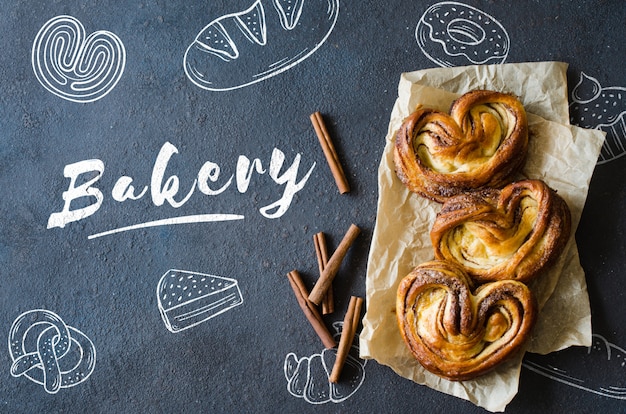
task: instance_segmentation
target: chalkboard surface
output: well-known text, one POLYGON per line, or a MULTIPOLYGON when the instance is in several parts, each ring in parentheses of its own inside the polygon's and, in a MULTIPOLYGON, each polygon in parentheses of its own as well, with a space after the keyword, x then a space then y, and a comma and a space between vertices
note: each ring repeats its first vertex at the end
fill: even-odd
POLYGON ((410 382, 375 361, 360 360, 356 341, 349 357, 350 382, 328 387, 324 368, 328 355, 297 303, 286 274, 297 268, 309 290, 319 275, 312 236, 323 231, 330 249, 335 250, 352 223, 362 230, 342 262, 333 284, 336 311, 323 317, 330 332, 338 335, 350 296, 364 297, 368 250, 376 219, 377 173, 400 73, 432 67, 556 60, 567 62, 571 123, 607 132, 576 237, 591 301, 594 345, 524 359, 519 392, 506 412, 620 412, 626 410, 626 337, 623 287, 626 195, 626 77, 623 70, 626 9, 622 1, 463 2, 310 0, 106 1, 12 1, 0 15, 0 137, 0 189, 1 328, 8 346, 1 354, 0 411, 15 413, 52 412, 399 412, 422 410, 437 412, 485 412, 472 404, 410 382), (340 194, 308 116, 321 112, 350 186, 349 193, 340 194), (450 16, 446 11, 471 10, 466 16, 450 16))

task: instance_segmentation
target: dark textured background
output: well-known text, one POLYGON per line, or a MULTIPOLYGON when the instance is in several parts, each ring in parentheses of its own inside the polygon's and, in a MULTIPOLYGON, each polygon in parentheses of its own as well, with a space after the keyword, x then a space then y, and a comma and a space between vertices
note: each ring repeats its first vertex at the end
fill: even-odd
MULTIPOLYGON (((56 1, 12 1, 0 15, 0 322, 0 333, 7 335, 15 317, 32 309, 48 309, 91 338, 97 350, 96 369, 87 381, 52 395, 24 377, 11 377, 9 350, 0 351, 0 412, 267 412, 280 410, 287 412, 484 412, 469 403, 414 384, 373 361, 367 364, 364 385, 350 398, 339 404, 312 405, 288 393, 282 365, 289 351, 304 357, 321 351, 321 345, 298 308, 285 275, 295 267, 311 285, 317 270, 312 244, 313 233, 324 230, 333 249, 352 222, 364 229, 349 253, 336 280, 337 313, 327 318, 328 325, 342 319, 349 295, 365 296, 365 268, 376 212, 378 167, 400 73, 435 66, 420 50, 413 34, 419 18, 433 1, 341 1, 339 19, 327 42, 311 57, 282 74, 239 90, 220 92, 201 90, 187 79, 182 68, 183 52, 202 27, 219 16, 248 8, 252 0, 175 1, 56 1), (274 147, 282 150, 289 164, 298 152, 302 155, 299 177, 314 163, 313 173, 284 216, 270 221, 259 214, 258 209, 279 197, 279 188, 265 175, 255 177, 243 195, 233 188, 214 198, 197 193, 180 209, 153 206, 149 198, 119 203, 110 199, 110 190, 120 175, 131 175, 137 183, 148 183, 155 158, 163 143, 172 142, 180 151, 167 171, 180 177, 182 195, 204 161, 218 162, 225 174, 232 173, 239 154, 268 162, 274 147), (125 44, 127 61, 124 74, 114 90, 96 102, 81 104, 63 100, 45 90, 37 81, 31 67, 31 48, 39 28, 51 18, 65 13, 80 20, 88 32, 103 29, 117 34, 125 44), (155 289, 160 276, 173 268, 237 278, 245 303, 187 331, 173 334, 165 329, 157 308, 155 289), (106 170, 97 185, 106 195, 98 213, 62 228, 45 229, 50 214, 61 210, 68 181, 62 177, 64 165, 92 158, 103 160, 106 170), (347 195, 339 195, 308 118, 317 109, 324 114, 353 190, 347 195), (234 213, 246 215, 243 221, 158 227, 88 240, 87 235, 126 225, 179 215, 205 213, 234 213)), ((626 8, 622 1, 545 1, 465 1, 498 19, 512 40, 507 62, 555 60, 567 62, 570 89, 583 71, 605 86, 626 87, 624 69, 626 8)), ((620 348, 626 347, 626 314, 624 306, 626 161, 626 156, 596 167, 577 237, 591 297, 594 333, 620 348)), ((523 367, 520 390, 506 412, 617 412, 626 410, 626 402, 562 384, 523 367)), ((589 381, 625 388, 624 362, 615 352, 609 365, 588 364, 589 381)), ((553 356, 553 364, 584 366, 585 351, 553 356)))

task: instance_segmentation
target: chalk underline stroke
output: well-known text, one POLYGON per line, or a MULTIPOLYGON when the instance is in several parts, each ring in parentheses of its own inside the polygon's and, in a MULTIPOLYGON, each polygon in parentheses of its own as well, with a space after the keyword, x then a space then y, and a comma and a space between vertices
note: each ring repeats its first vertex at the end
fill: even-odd
POLYGON ((242 215, 232 214, 203 214, 199 215, 192 215, 176 217, 152 221, 118 228, 98 233, 92 234, 88 236, 89 240, 101 237, 124 232, 145 228, 183 224, 215 222, 242 220, 246 217, 242 215))

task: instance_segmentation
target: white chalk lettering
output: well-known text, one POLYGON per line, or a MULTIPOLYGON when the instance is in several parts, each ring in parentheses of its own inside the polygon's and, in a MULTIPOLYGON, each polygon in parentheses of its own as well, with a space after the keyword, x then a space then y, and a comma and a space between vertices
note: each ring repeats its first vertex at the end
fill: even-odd
POLYGON ((62 212, 51 214, 48 221, 47 228, 59 227, 63 228, 68 223, 80 220, 94 214, 100 207, 104 198, 104 194, 98 189, 91 186, 99 180, 104 171, 104 165, 102 161, 96 159, 86 160, 64 166, 64 176, 70 179, 70 184, 68 190, 62 193, 62 197, 65 202, 62 212), (71 203, 75 200, 85 198, 95 198, 95 201, 87 206, 71 210, 71 203), (88 173, 96 173, 94 177, 77 186, 76 183, 79 176, 88 173))
POLYGON ((261 214, 267 218, 276 218, 281 216, 286 212, 290 205, 295 194, 303 188, 313 170, 315 164, 311 167, 304 177, 298 182, 296 182, 300 161, 300 154, 297 154, 291 166, 286 170, 284 174, 279 175, 284 162, 285 157, 284 153, 277 149, 274 149, 270 162, 269 175, 277 184, 281 185, 285 184, 285 189, 281 198, 275 202, 260 209, 261 214), (274 208, 278 209, 273 213, 268 212, 274 208))
POLYGON ((209 180, 214 183, 219 179, 220 171, 220 166, 208 160, 200 169, 198 175, 198 187, 199 191, 206 195, 217 195, 221 193, 227 189, 230 185, 232 181, 233 176, 231 176, 225 184, 221 188, 214 190, 209 186, 207 181, 209 180))
POLYGON ((154 165, 152 176, 150 189, 153 203, 157 206, 162 206, 166 200, 172 207, 177 208, 185 204, 193 193, 196 182, 195 180, 191 188, 186 197, 179 201, 175 201, 174 196, 178 193, 179 187, 179 178, 175 175, 170 176, 163 185, 163 180, 168 163, 172 155, 178 153, 178 151, 175 146, 168 142, 166 142, 161 149, 154 165))
POLYGON ((133 180, 131 177, 125 176, 121 176, 118 180, 114 186, 112 193, 112 198, 117 201, 120 202, 127 200, 127 199, 136 200, 140 198, 147 192, 148 188, 146 185, 141 192, 137 195, 135 195, 135 190, 132 184, 133 180))
MULTIPOLYGON (((255 175, 262 176, 267 173, 272 182, 282 187, 282 193, 277 200, 259 208, 259 212, 268 219, 275 219, 284 215, 289 208, 296 193, 303 189, 316 165, 314 162, 304 176, 298 179, 301 160, 301 154, 296 154, 292 163, 285 168, 285 154, 277 148, 273 149, 267 169, 259 158, 251 159, 242 154, 238 157, 234 172, 230 175, 222 175, 222 167, 211 161, 206 161, 198 171, 197 176, 186 184, 176 175, 168 172, 170 161, 179 151, 173 144, 166 142, 161 148, 155 160, 149 185, 137 185, 132 176, 124 175, 119 177, 110 192, 111 199, 120 203, 139 200, 149 193, 152 204, 158 208, 166 204, 174 208, 180 208, 191 199, 197 189, 199 193, 208 196, 217 196, 232 187, 233 181, 238 193, 246 193, 255 175)), ((105 192, 94 184, 104 175, 105 167, 101 160, 93 159, 67 165, 64 169, 64 176, 70 179, 68 190, 63 193, 64 206, 62 211, 51 214, 48 221, 48 228, 63 227, 68 223, 84 219, 96 213, 105 199, 105 192), (80 199, 84 203, 78 207, 71 202, 80 199), (82 184, 77 184, 82 177, 82 184), (94 200, 87 204, 90 198, 94 200), (88 177, 89 172, 94 176, 88 177)), ((126 226, 100 233, 97 236, 117 233, 124 231, 159 225, 180 224, 194 222, 194 217, 199 222, 238 220, 245 216, 237 214, 214 213, 193 215, 182 218, 174 218, 158 220, 126 226)))
POLYGON ((238 159, 236 171, 236 176, 237 188, 240 193, 245 193, 249 186, 252 176, 254 169, 258 174, 262 174, 265 172, 259 159, 254 159, 251 164, 249 159, 241 154, 238 159))

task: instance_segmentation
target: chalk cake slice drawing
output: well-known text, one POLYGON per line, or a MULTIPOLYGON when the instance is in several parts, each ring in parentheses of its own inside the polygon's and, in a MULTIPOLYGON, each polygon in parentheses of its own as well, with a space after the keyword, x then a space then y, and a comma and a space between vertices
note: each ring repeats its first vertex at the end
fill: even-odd
POLYGON ((81 103, 93 102, 107 95, 116 85, 122 76, 126 61, 126 52, 123 44, 117 35, 108 31, 100 30, 87 35, 85 29, 79 20, 71 16, 61 15, 51 19, 44 24, 36 35, 32 49, 32 66, 37 78, 44 88, 56 95, 69 101, 81 103))
MULTIPOLYGON (((309 403, 317 405, 330 402, 337 403, 344 401, 354 394, 360 387, 365 379, 365 370, 366 360, 359 359, 359 347, 353 344, 341 373, 340 381, 336 383, 329 382, 329 377, 333 367, 337 352, 337 348, 328 348, 319 353, 299 358, 295 353, 290 353, 286 356, 283 369, 287 382, 287 389, 290 394, 298 398, 302 398, 309 403)), ((334 322, 334 327, 337 332, 335 336, 338 341, 341 333, 342 322, 334 322)))
POLYGON ((435 4, 429 7, 420 18, 415 31, 415 37, 422 52, 431 60, 440 66, 445 67, 463 66, 477 64, 503 64, 508 55, 510 47, 509 35, 503 26, 492 16, 476 8, 458 2, 444 1, 435 4))
POLYGON ((572 102, 570 106, 570 122, 581 127, 597 129, 606 132, 606 139, 601 150, 598 164, 604 164, 626 154, 626 87, 602 87, 598 80, 581 72, 579 81, 571 92, 572 102))
POLYGON ((556 381, 576 388, 607 397, 622 400, 626 399, 626 350, 609 342, 602 335, 594 334, 592 338, 592 344, 590 348, 576 347, 555 353, 546 355, 527 354, 524 359, 523 366, 539 374, 556 381))
POLYGON ((79 384, 86 380, 94 370, 96 361, 96 350, 91 340, 79 330, 65 324, 61 318, 51 311, 40 309, 35 309, 19 315, 12 324, 9 335, 8 344, 11 357, 13 362, 10 368, 11 375, 15 377, 23 376, 38 384, 43 386, 47 393, 54 394, 63 388, 68 388, 79 384))
POLYGON ((175 333, 190 328, 227 311, 243 303, 243 299, 238 284, 235 279, 181 270, 170 269, 160 279, 157 286, 157 298, 159 310, 166 327, 170 332, 175 333))
POLYGON ((197 86, 205 90, 218 91, 233 90, 256 83, 286 71, 311 56, 327 39, 335 26, 339 12, 339 0, 256 0, 250 7, 242 11, 223 15, 212 21, 201 30, 186 51, 183 60, 184 71, 189 79, 197 86))

